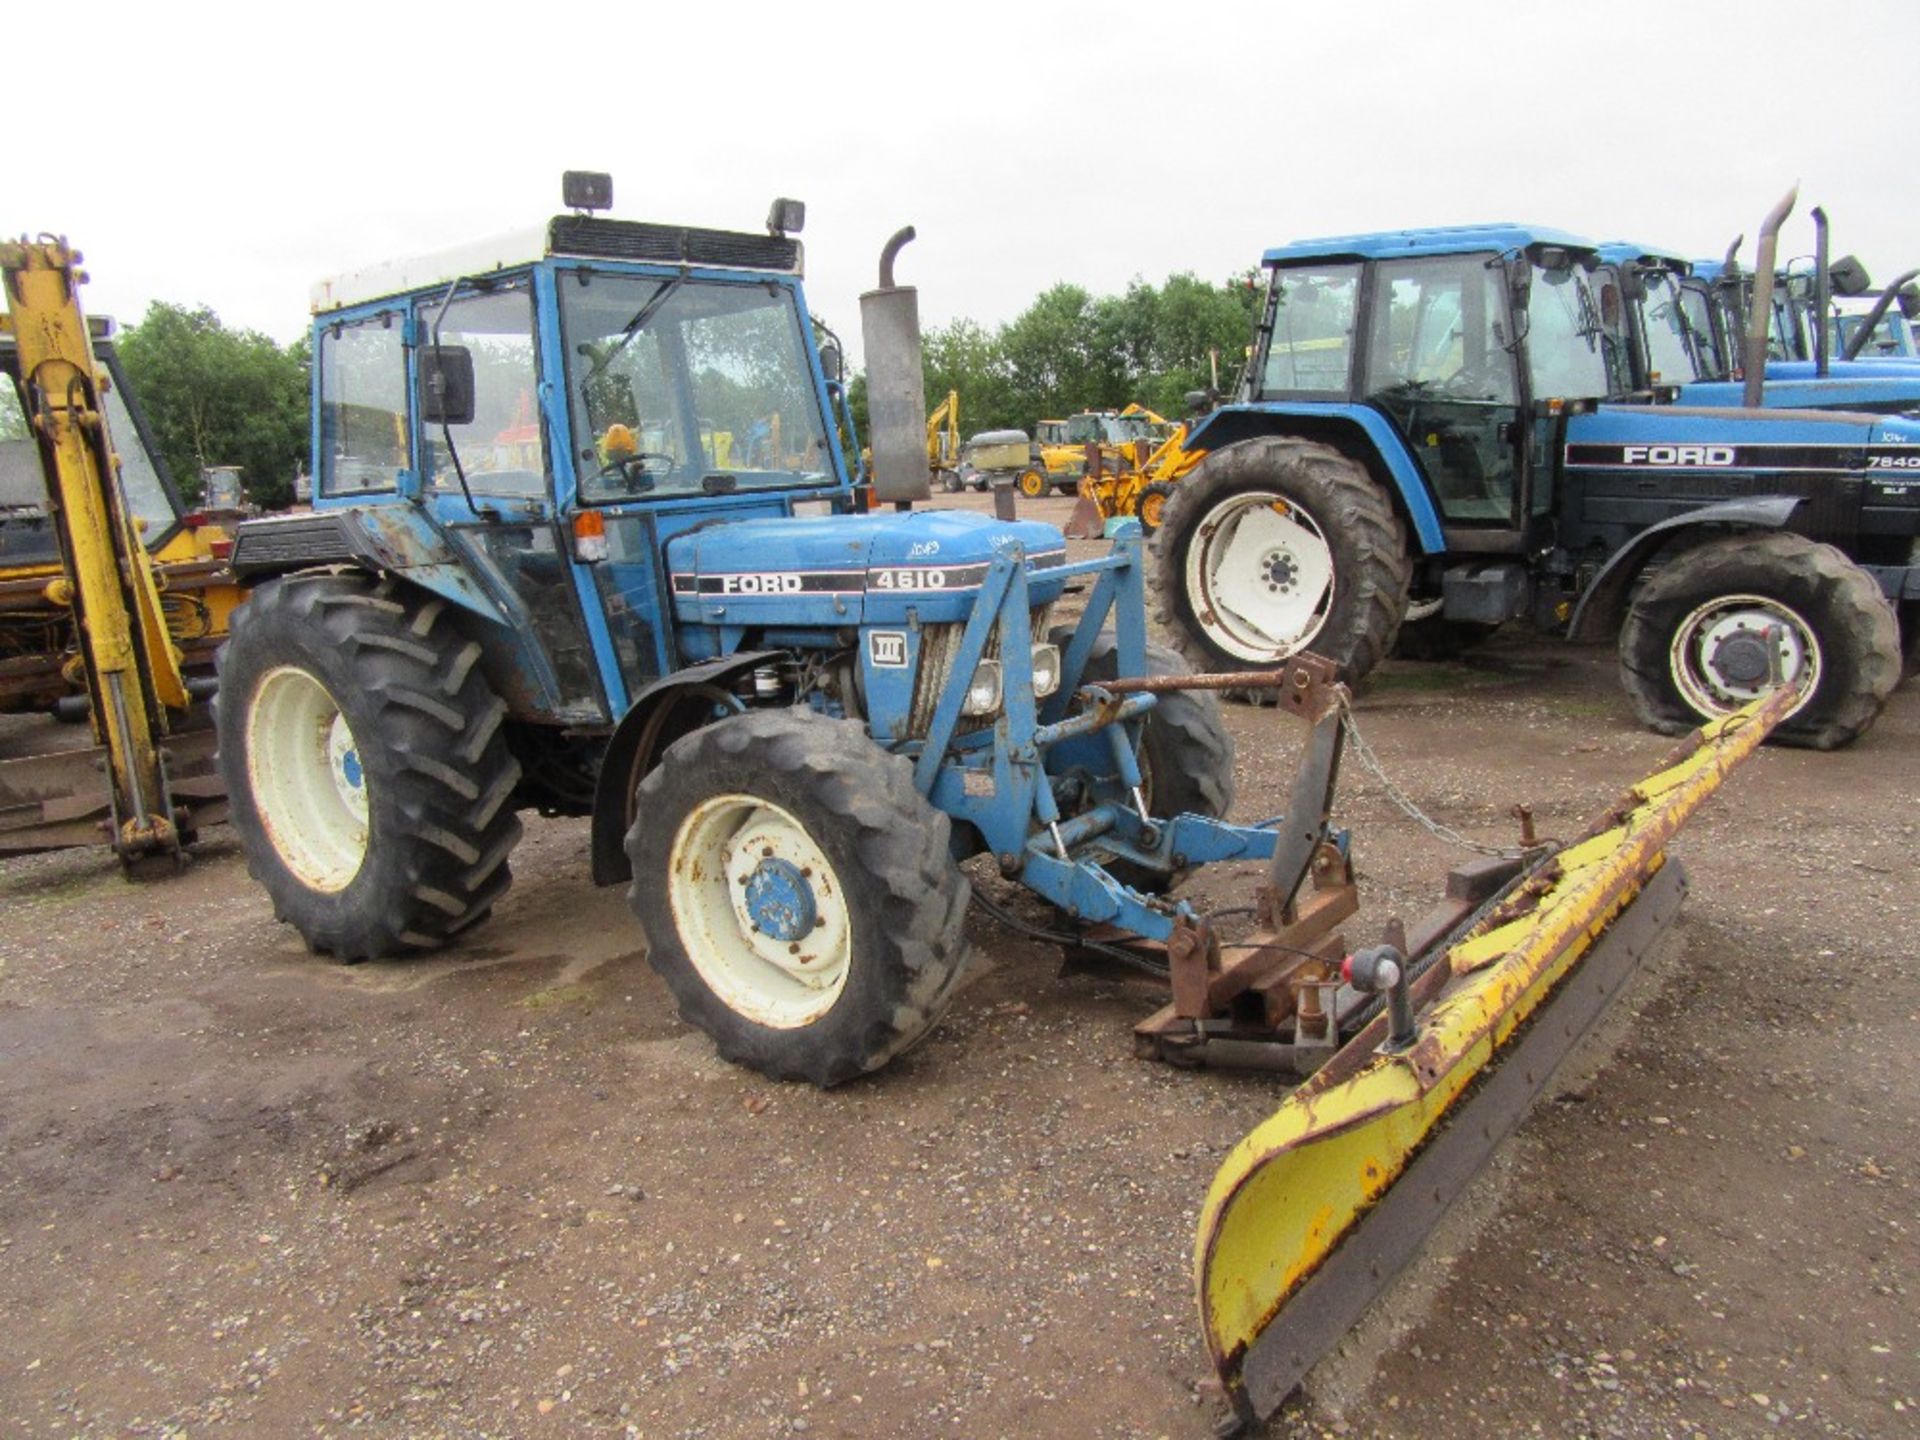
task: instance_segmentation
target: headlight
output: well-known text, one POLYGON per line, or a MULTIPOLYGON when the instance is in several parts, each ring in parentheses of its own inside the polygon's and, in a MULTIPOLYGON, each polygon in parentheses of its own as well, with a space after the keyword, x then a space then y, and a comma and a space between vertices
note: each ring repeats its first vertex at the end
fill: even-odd
POLYGON ((1036 698, 1046 698, 1058 689, 1061 677, 1061 655, 1058 647, 1051 644, 1040 644, 1033 647, 1031 659, 1034 690, 1036 698))
POLYGON ((963 715, 978 716, 993 714, 1001 707, 1003 694, 1002 668, 998 661, 986 660, 979 664, 969 684, 963 707, 963 715))

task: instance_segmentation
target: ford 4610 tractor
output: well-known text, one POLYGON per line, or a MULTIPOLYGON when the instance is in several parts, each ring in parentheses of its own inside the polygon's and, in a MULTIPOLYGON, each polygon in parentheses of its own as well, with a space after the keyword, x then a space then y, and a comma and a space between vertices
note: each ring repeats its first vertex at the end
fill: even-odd
POLYGON ((1055 908, 1050 937, 1168 977, 1168 1002, 1135 1031, 1141 1053, 1189 1065, 1247 1061, 1314 1077, 1311 1104, 1290 1102, 1227 1159, 1204 1209, 1195 1262, 1207 1341, 1238 1412, 1269 1411, 1406 1256, 1448 1192, 1507 1128, 1673 913, 1682 885, 1666 839, 1797 695, 1786 688, 1700 735, 1567 847, 1530 845, 1456 873, 1434 915, 1355 953, 1339 928, 1357 906, 1350 839, 1330 822, 1347 699, 1326 661, 1303 654, 1274 677, 1283 709, 1311 731, 1288 814, 1256 826, 1230 824, 1233 752, 1207 683, 1149 645, 1138 530, 1102 554, 1070 561, 1055 527, 911 509, 929 485, 915 292, 891 283, 896 236, 863 316, 881 513, 859 514, 835 427, 839 361, 817 348, 801 288, 798 206, 781 201, 760 235, 563 216, 532 235, 332 281, 315 297, 315 511, 240 526, 232 563, 251 587, 221 658, 218 735, 235 820, 252 874, 314 949, 349 959, 406 954, 458 940, 501 900, 523 807, 591 816, 593 878, 626 887, 654 965, 689 1020, 737 1063, 830 1086, 875 1070, 925 1034, 962 979, 969 887, 960 863, 978 855, 1055 908), (1172 889, 1187 870, 1226 858, 1266 862, 1256 921, 1232 940, 1172 889), (1444 1123, 1517 1033, 1535 1040, 1491 1111, 1444 1123), (1404 1169, 1423 1166, 1417 1215, 1397 1220, 1379 1198, 1404 1169), (1300 1285, 1356 1267, 1329 1297, 1288 1305, 1300 1285), (1052 625, 1068 587, 1079 589, 1077 622, 1052 625))

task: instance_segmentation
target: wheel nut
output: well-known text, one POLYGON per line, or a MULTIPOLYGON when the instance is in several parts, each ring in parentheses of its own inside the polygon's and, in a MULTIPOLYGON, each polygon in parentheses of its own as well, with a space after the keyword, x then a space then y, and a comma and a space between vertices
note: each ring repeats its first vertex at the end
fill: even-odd
POLYGON ((810 867, 804 866, 799 871, 801 878, 811 878, 813 872, 810 867))
POLYGON ((800 946, 797 941, 789 944, 789 954, 799 955, 800 950, 800 946))
POLYGON ((761 853, 764 858, 772 858, 774 854, 773 846, 763 846, 761 853))

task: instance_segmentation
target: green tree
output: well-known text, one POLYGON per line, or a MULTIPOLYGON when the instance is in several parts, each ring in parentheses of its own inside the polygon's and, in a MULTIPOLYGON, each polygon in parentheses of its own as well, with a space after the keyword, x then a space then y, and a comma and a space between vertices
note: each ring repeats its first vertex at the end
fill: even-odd
POLYGON ((140 323, 126 331, 119 343, 120 355, 163 457, 189 503, 201 498, 201 471, 209 465, 240 465, 248 497, 266 509, 291 504, 293 476, 307 461, 309 348, 305 337, 284 349, 260 332, 228 330, 210 309, 155 302, 140 323))

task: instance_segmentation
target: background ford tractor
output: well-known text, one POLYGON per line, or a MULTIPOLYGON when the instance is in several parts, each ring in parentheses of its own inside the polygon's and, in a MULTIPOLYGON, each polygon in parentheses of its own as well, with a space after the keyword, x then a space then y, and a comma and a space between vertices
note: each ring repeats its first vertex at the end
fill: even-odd
POLYGON ((1618 637, 1622 679, 1645 723, 1675 734, 1752 700, 1779 668, 1800 695, 1779 736, 1823 749, 1847 743, 1870 725, 1901 675, 1898 607, 1920 629, 1920 423, 1869 414, 1605 402, 1634 388, 1596 248, 1570 235, 1512 224, 1336 237, 1267 251, 1268 292, 1242 397, 1194 424, 1185 447, 1204 456, 1175 490, 1153 544, 1156 611, 1188 659, 1208 671, 1268 670, 1309 645, 1357 679, 1389 652, 1406 621, 1454 642, 1516 617, 1576 639, 1618 637))

